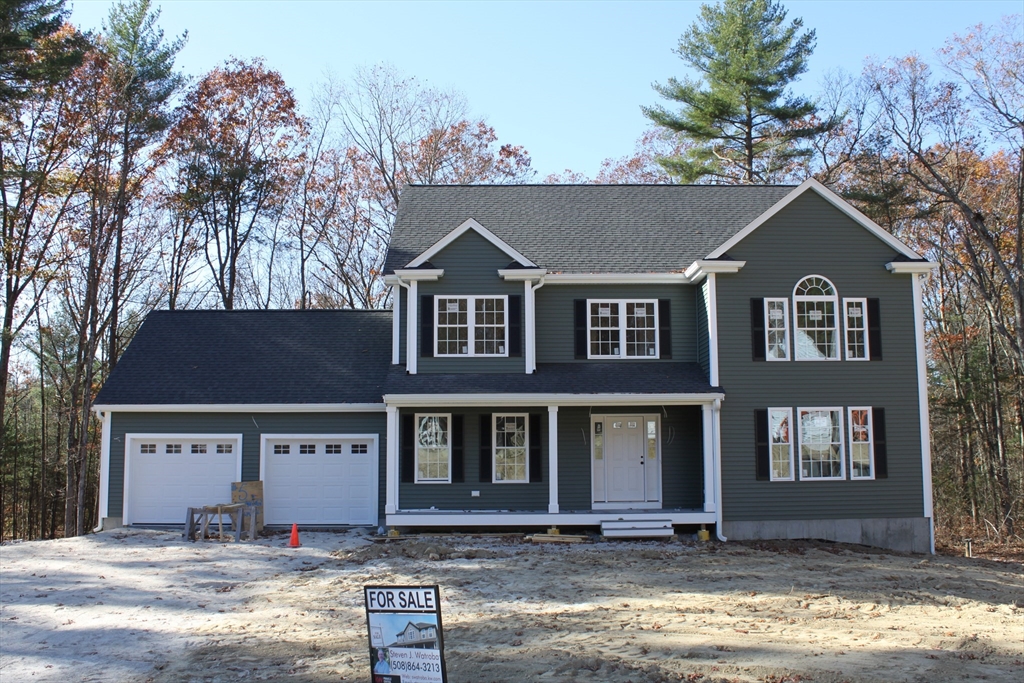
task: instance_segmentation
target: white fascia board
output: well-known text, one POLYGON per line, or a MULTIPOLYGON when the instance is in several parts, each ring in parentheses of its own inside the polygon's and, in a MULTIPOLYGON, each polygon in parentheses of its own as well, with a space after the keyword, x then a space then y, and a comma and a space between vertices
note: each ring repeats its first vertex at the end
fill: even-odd
POLYGON ((607 284, 621 285, 636 284, 686 284, 691 282, 684 273, 553 273, 545 276, 545 283, 556 285, 574 285, 607 284))
POLYGON ((397 275, 393 274, 389 274, 384 276, 384 283, 389 286, 396 286, 401 283, 401 279, 397 275))
POLYGON ((697 260, 686 269, 685 274, 689 281, 695 283, 700 281, 709 274, 714 273, 734 273, 738 272, 746 265, 746 261, 703 260, 697 260))
POLYGON ((769 209, 708 255, 707 259, 714 259, 723 255, 729 250, 807 191, 812 190, 895 250, 911 259, 920 260, 921 256, 908 246, 899 240, 817 180, 810 178, 793 190, 769 209))
POLYGON ((925 261, 918 261, 906 262, 895 261, 886 263, 886 269, 895 274, 926 274, 937 268, 939 264, 935 262, 925 261))
POLYGON ((535 264, 475 220, 470 218, 443 237, 407 264, 406 268, 415 268, 430 260, 434 256, 471 228, 515 261, 525 266, 536 268, 535 264))
POLYGON ((541 279, 547 274, 547 270, 543 268, 524 268, 520 269, 498 269, 498 276, 507 281, 531 281, 541 279))
POLYGON ((178 413, 211 412, 220 413, 243 412, 271 413, 275 412, 288 413, 323 413, 346 412, 385 412, 386 408, 384 403, 340 403, 336 404, 121 404, 97 405, 92 408, 96 412, 107 412, 150 413, 163 412, 178 413))
POLYGON ((508 393, 504 394, 392 394, 383 396, 387 406, 409 407, 429 406, 434 407, 491 406, 513 407, 522 406, 574 406, 617 405, 640 406, 680 405, 699 405, 726 398, 722 392, 712 393, 680 394, 633 394, 619 393, 597 394, 561 394, 547 393, 525 394, 508 393))
POLYGON ((399 280, 404 282, 419 281, 436 281, 444 275, 444 269, 396 269, 395 274, 399 280))

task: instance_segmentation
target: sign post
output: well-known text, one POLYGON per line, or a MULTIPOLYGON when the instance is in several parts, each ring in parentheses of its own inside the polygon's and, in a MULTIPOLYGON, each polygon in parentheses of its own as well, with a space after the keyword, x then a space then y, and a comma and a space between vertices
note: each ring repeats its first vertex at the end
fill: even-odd
POLYGON ((443 632, 440 605, 439 586, 364 586, 364 593, 368 633, 372 683, 448 683, 443 650, 443 632))

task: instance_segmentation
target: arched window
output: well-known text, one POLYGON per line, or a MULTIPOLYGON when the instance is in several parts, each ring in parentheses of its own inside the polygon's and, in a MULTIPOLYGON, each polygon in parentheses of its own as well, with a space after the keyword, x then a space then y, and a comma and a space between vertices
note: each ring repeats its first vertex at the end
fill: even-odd
POLYGON ((798 282, 793 293, 795 329, 794 342, 796 360, 839 360, 838 333, 838 298, 835 288, 830 281, 820 275, 810 275, 798 282))

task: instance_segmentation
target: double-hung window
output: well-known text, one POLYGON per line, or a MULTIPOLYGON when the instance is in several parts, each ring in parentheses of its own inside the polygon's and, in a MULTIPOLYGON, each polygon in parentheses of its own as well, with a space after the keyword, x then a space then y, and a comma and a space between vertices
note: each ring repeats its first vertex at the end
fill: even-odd
POLYGON ((507 296, 477 296, 451 297, 437 296, 435 302, 436 352, 438 356, 456 355, 471 356, 507 356, 507 296))
POLYGON ((770 441, 770 481, 794 481, 793 458, 792 414, 791 408, 768 408, 768 422, 770 441))
POLYGON ((493 451, 494 455, 493 483, 523 483, 529 481, 528 468, 528 416, 524 414, 508 414, 504 415, 494 414, 493 419, 493 451))
POLYGON ((451 483, 451 465, 451 414, 417 414, 415 418, 416 422, 415 483, 451 483))
POLYGON ((834 286, 826 279, 820 276, 812 275, 801 280, 794 289, 795 347, 795 360, 839 360, 838 317, 838 299, 834 286))
POLYGON ((770 361, 781 360, 789 360, 788 305, 788 300, 784 298, 764 298, 766 359, 770 361))
POLYGON ((798 408, 799 424, 800 479, 804 480, 827 479, 845 479, 844 465, 841 408, 798 408))
POLYGON ((588 358, 659 358, 658 333, 658 305, 656 300, 588 300, 588 358))
POLYGON ((874 432, 872 420, 872 409, 868 407, 850 407, 848 411, 849 415, 850 441, 851 479, 874 479, 874 432))
POLYGON ((845 321, 846 355, 846 360, 870 360, 870 353, 868 340, 867 309, 867 298, 843 298, 843 309, 845 321))

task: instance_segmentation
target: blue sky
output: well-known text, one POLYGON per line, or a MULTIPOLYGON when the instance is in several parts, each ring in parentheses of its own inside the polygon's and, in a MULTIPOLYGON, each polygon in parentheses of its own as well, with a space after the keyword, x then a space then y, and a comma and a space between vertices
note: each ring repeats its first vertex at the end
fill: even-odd
MULTIPOLYGON (((683 62, 672 52, 681 35, 697 16, 701 2, 373 2, 214 0, 164 0, 161 25, 169 37, 187 30, 190 38, 178 61, 185 72, 196 77, 230 57, 264 57, 270 67, 279 70, 301 101, 307 101, 314 85, 327 70, 346 78, 356 65, 390 62, 406 75, 465 93, 475 115, 484 117, 495 128, 501 143, 522 144, 531 154, 538 177, 568 169, 593 175, 604 158, 628 155, 647 125, 639 107, 659 102, 650 84, 685 74, 683 62)), ((978 23, 994 24, 1003 16, 1021 12, 1020 0, 925 1, 911 0, 791 0, 784 3, 791 18, 802 17, 806 28, 816 29, 818 44, 809 69, 795 89, 812 97, 824 73, 837 68, 858 72, 866 58, 919 53, 929 59, 949 36, 978 23)), ((107 0, 69 0, 73 22, 85 29, 100 28, 111 3, 107 0)))

